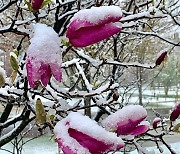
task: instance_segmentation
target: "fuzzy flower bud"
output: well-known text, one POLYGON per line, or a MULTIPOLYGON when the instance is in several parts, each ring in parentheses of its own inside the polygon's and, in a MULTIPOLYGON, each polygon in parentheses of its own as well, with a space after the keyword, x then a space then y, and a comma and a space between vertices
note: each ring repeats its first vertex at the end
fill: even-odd
POLYGON ((155 61, 156 66, 161 64, 165 59, 167 56, 167 52, 165 51, 166 52, 162 52, 161 55, 157 58, 156 63, 155 61))
POLYGON ((31 5, 33 10, 39 10, 41 7, 44 0, 30 0, 31 5))
POLYGON ((176 105, 173 110, 171 114, 170 115, 170 120, 173 121, 174 121, 179 117, 180 113, 180 103, 176 105))

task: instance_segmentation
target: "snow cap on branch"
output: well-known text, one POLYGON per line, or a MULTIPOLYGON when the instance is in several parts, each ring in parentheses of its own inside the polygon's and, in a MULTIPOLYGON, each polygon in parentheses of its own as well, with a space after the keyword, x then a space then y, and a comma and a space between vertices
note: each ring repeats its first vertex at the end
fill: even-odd
POLYGON ((93 7, 89 9, 87 9, 81 10, 74 15, 68 27, 66 35, 69 39, 71 44, 76 47, 83 47, 96 43, 113 35, 121 31, 122 27, 120 23, 117 22, 122 18, 122 13, 121 9, 117 6, 102 6, 100 7, 93 7))
POLYGON ((34 30, 32 37, 30 40, 31 43, 27 51, 26 65, 27 73, 28 80, 31 88, 34 88, 40 79, 42 83, 45 87, 48 84, 51 76, 53 73, 53 75, 57 81, 61 81, 62 77, 61 65, 62 61, 59 38, 56 32, 50 27, 44 24, 37 24, 33 26, 34 30))
POLYGON ((110 115, 105 119, 102 121, 102 125, 104 126, 106 130, 111 131, 116 131, 117 135, 140 135, 146 132, 149 128, 149 124, 141 122, 147 117, 147 113, 146 109, 139 105, 128 105, 119 110, 111 115, 110 115))
POLYGON ((84 116, 76 112, 77 113, 71 113, 64 119, 57 123, 54 129, 55 135, 56 136, 59 147, 62 149, 64 154, 102 154, 110 151, 114 151, 118 150, 124 146, 124 144, 121 138, 116 136, 114 133, 106 131, 106 130, 97 124, 97 123, 86 116, 84 116))
POLYGON ((171 114, 170 115, 170 120, 173 121, 174 121, 179 117, 180 113, 180 103, 176 105, 173 110, 171 114))

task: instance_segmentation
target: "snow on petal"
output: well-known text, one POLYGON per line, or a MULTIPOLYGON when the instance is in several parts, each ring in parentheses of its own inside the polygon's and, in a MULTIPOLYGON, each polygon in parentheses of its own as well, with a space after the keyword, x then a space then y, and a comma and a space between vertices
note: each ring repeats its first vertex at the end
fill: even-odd
POLYGON ((115 132, 119 135, 127 135, 135 129, 140 122, 144 120, 147 116, 147 112, 146 109, 139 105, 128 105, 119 110, 111 115, 110 115, 105 119, 102 122, 103 127, 107 130, 112 131, 117 131, 115 132))
POLYGON ((111 151, 115 151, 123 147, 125 145, 124 144, 121 138, 117 137, 114 133, 108 132, 94 121, 89 118, 78 113, 70 113, 66 118, 57 123, 54 129, 55 134, 58 142, 59 147, 62 149, 65 154, 67 153, 78 154, 100 154, 111 151))
POLYGON ((43 85, 46 86, 50 79, 52 73, 56 80, 61 81, 62 76, 61 65, 61 56, 60 43, 58 35, 52 28, 44 24, 35 24, 33 27, 33 32, 32 37, 30 40, 30 44, 27 51, 26 65, 28 80, 31 87, 34 88, 37 82, 37 81, 41 80, 43 85))
POLYGON ((156 129, 158 125, 159 122, 161 122, 161 118, 157 117, 155 119, 154 117, 153 124, 153 128, 156 129))
POLYGON ((170 120, 173 121, 174 121, 179 117, 180 113, 180 103, 176 105, 170 115, 170 120))
POLYGON ((121 9, 117 6, 103 6, 99 7, 93 7, 89 9, 80 10, 80 11, 75 14, 73 18, 72 18, 67 30, 66 36, 68 37, 71 44, 76 47, 83 47, 96 43, 113 35, 121 31, 122 27, 119 23, 117 23, 122 17, 122 13, 121 9))

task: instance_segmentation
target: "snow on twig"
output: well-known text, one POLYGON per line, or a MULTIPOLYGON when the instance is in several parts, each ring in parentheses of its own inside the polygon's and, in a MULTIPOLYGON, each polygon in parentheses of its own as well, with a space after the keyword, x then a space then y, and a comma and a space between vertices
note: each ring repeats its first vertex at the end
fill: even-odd
POLYGON ((87 79, 85 74, 82 68, 79 64, 80 63, 76 62, 76 66, 79 72, 79 73, 82 77, 82 79, 83 79, 85 84, 88 91, 91 92, 93 87, 89 82, 87 79))

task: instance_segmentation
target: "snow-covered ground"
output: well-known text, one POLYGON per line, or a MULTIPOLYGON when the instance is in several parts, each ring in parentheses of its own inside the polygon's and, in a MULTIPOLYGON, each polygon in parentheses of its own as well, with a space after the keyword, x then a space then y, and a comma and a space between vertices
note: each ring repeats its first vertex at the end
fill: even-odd
MULTIPOLYGON (((143 104, 159 103, 163 106, 172 107, 175 105, 175 101, 178 101, 175 98, 171 97, 164 97, 164 88, 158 88, 160 89, 153 90, 147 89, 143 89, 142 96, 142 100, 143 104)), ((123 99, 125 99, 125 102, 128 102, 134 104, 138 103, 139 98, 138 97, 138 89, 133 89, 131 90, 127 93, 123 99)), ((176 96, 177 92, 176 89, 171 89, 168 91, 168 95, 172 95, 176 96)), ((124 91, 124 89, 122 88, 121 89, 120 87, 119 92, 121 95, 124 91)), ((121 101, 121 98, 119 98, 119 101, 121 101)), ((180 93, 180 92, 178 93, 179 95, 180 93)))

